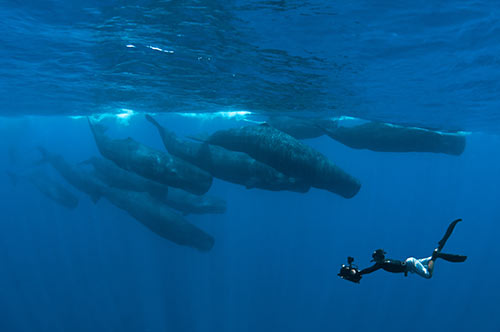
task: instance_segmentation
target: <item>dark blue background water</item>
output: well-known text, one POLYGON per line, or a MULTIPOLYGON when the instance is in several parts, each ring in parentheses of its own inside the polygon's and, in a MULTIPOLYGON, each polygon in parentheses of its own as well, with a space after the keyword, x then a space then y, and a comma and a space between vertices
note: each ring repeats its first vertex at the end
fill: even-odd
MULTIPOLYGON (((498 8, 488 2, 454 1, 431 5, 425 2, 373 3, 358 1, 349 4, 316 2, 109 1, 35 2, 1 1, 0 14, 0 134, 0 207, 2 211, 0 226, 0 331, 325 331, 332 330, 373 331, 470 330, 497 331, 498 327, 498 244, 498 190, 500 183, 498 88, 498 8), (211 112, 240 110, 263 114, 291 112, 301 115, 347 115, 447 129, 470 130, 464 154, 458 157, 422 153, 397 154, 352 150, 326 137, 305 141, 360 179, 363 189, 350 201, 324 191, 314 190, 304 194, 251 190, 216 180, 210 192, 228 200, 227 214, 186 217, 214 236, 217 242, 210 253, 202 253, 166 242, 103 199, 95 205, 82 194, 79 207, 72 212, 60 207, 23 180, 13 188, 3 170, 25 171, 38 156, 33 148, 40 143, 76 163, 98 153, 85 120, 66 116, 122 112, 122 108, 143 112, 202 112, 202 117, 158 116, 159 121, 184 136, 245 123, 206 115, 211 112), (394 258, 429 256, 451 220, 463 218, 447 245, 446 250, 470 256, 464 265, 438 261, 432 280, 378 272, 365 277, 359 286, 339 279, 336 275, 347 254, 354 256, 361 267, 368 265, 372 250, 382 247, 394 258)), ((131 137, 162 149, 157 133, 138 114, 126 122, 116 121, 111 133, 117 137, 131 137)))

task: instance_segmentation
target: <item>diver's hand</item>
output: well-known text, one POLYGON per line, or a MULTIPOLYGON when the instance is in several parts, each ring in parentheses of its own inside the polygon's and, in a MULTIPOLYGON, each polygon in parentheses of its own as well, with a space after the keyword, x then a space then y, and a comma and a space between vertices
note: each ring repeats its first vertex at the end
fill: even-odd
POLYGON ((355 281, 356 279, 358 284, 359 283, 362 277, 362 276, 359 272, 359 270, 355 269, 350 269, 352 270, 350 272, 352 277, 355 281))

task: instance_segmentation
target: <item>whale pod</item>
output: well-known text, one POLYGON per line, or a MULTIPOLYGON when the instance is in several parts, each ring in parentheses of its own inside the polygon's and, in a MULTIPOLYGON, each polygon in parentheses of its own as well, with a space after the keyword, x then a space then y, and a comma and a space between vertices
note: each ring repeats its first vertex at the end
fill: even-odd
POLYGON ((147 192, 152 196, 161 199, 167 197, 169 187, 154 181, 150 180, 132 172, 127 171, 119 167, 114 163, 104 158, 92 157, 83 163, 92 165, 95 171, 96 177, 108 186, 120 189, 141 192, 147 192))
POLYGON ((169 206, 185 214, 224 213, 226 210, 226 202, 220 198, 204 195, 195 195, 181 189, 166 186, 142 177, 132 172, 127 171, 117 166, 112 162, 103 158, 93 157, 84 162, 86 164, 92 164, 95 170, 95 176, 104 183, 113 188, 138 192, 145 192, 169 206))
POLYGON ((145 118, 157 128, 165 147, 169 153, 195 165, 211 174, 215 177, 229 182, 243 185, 247 188, 257 188, 275 191, 286 190, 298 192, 308 192, 310 185, 305 179, 290 177, 278 171, 272 167, 256 160, 245 153, 239 152, 231 151, 219 146, 179 139, 175 134, 162 126, 154 119, 147 114, 145 118))
POLYGON ((213 237, 189 222, 158 199, 153 198, 147 192, 136 192, 123 190, 109 187, 95 177, 94 174, 86 170, 81 166, 75 166, 65 161, 63 157, 59 155, 50 153, 43 148, 39 148, 43 155, 43 161, 50 163, 67 181, 78 189, 94 198, 94 201, 101 197, 105 197, 108 201, 117 207, 125 211, 136 220, 161 237, 180 245, 192 247, 202 251, 208 251, 214 246, 214 241, 213 237))

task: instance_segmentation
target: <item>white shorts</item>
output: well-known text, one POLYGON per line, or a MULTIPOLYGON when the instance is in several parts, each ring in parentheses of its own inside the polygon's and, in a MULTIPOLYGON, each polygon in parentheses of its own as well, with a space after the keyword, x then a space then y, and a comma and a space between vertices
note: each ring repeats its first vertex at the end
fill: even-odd
POLYGON ((421 259, 417 259, 413 257, 411 257, 406 259, 405 263, 407 267, 407 271, 412 272, 410 273, 415 273, 427 279, 431 278, 432 276, 430 272, 429 271, 428 264, 432 257, 429 257, 421 259))

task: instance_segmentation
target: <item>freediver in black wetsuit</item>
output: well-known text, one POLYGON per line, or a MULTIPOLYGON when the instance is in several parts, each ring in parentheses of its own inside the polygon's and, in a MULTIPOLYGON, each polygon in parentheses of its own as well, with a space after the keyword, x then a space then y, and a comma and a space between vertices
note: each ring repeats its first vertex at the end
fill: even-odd
POLYGON ((364 269, 360 271, 351 265, 353 258, 348 258, 349 266, 343 265, 339 274, 338 274, 341 278, 358 283, 363 275, 371 273, 380 269, 394 273, 404 273, 406 277, 408 272, 415 273, 427 279, 432 277, 435 262, 437 258, 440 258, 452 262, 463 262, 466 260, 467 256, 443 253, 441 251, 454 229, 457 223, 461 221, 461 219, 457 219, 450 224, 443 238, 438 243, 438 247, 433 251, 432 256, 421 259, 410 257, 403 261, 386 258, 385 257, 386 252, 382 249, 378 249, 373 252, 372 256, 375 263, 373 266, 364 269))

